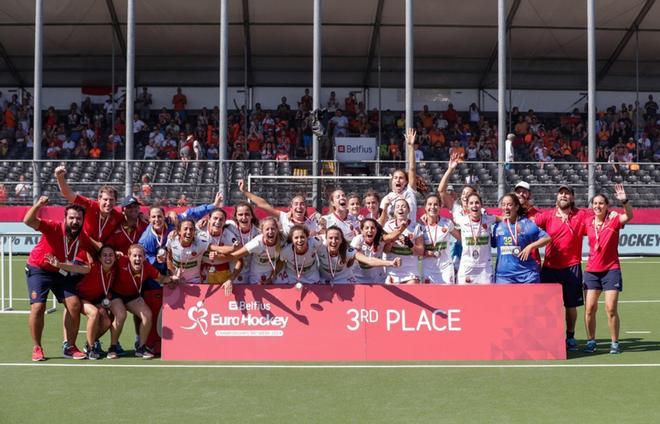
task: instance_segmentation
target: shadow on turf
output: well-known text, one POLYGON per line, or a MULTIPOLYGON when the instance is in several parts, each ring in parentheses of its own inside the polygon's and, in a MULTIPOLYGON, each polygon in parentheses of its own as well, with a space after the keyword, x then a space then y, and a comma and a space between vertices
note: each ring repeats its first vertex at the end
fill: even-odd
MULTIPOLYGON (((631 352, 643 352, 660 351, 660 341, 655 341, 638 338, 627 338, 623 339, 620 339, 621 353, 631 352)), ((567 359, 573 359, 596 356, 599 355, 609 355, 610 340, 598 340, 598 346, 596 351, 592 353, 582 352, 586 345, 586 340, 580 344, 580 350, 576 351, 568 352, 567 359)))

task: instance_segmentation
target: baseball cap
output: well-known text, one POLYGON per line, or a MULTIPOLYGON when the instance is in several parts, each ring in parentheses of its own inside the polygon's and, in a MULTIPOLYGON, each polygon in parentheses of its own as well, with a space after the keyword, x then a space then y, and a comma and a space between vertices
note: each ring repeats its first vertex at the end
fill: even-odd
POLYGON ((120 205, 124 208, 128 207, 135 204, 140 206, 140 202, 133 196, 127 196, 123 198, 122 198, 120 202, 120 205))
POLYGON ((571 187, 565 184, 563 184, 559 186, 557 192, 562 191, 560 190, 565 189, 567 190, 572 194, 574 195, 574 189, 571 187))
POLYGON ((528 183, 524 181, 520 181, 515 185, 514 190, 520 187, 521 188, 523 188, 529 191, 531 191, 529 183, 528 183))

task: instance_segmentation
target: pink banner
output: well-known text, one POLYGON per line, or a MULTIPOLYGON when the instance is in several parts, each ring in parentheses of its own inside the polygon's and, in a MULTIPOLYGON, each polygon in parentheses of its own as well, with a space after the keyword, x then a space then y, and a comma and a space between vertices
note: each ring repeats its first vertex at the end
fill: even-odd
POLYGON ((183 285, 173 290, 164 288, 162 359, 167 360, 225 361, 331 361, 502 360, 557 360, 566 358, 564 338, 564 312, 560 285, 554 284, 529 285, 453 286, 392 286, 374 285, 308 286, 299 291, 292 287, 236 286, 231 296, 225 296, 219 286, 199 285, 183 285))

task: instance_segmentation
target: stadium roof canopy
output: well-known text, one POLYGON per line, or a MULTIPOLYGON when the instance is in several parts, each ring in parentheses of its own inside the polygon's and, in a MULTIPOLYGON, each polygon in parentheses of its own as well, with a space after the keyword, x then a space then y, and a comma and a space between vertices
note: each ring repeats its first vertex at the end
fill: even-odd
MULTIPOLYGON (((414 0, 415 87, 496 88, 497 52, 497 0, 414 0)), ((230 85, 243 85, 246 77, 250 86, 295 86, 312 84, 312 0, 229 0, 229 21, 230 85)), ((400 87, 404 85, 404 0, 324 0, 322 15, 322 86, 377 87, 379 56, 382 87, 400 87)), ((136 0, 136 83, 151 85, 214 85, 218 84, 219 0, 136 0)), ((512 87, 522 89, 587 89, 586 1, 564 0, 508 0, 508 5, 512 87)), ((110 85, 113 44, 117 58, 117 83, 122 84, 124 77, 126 26, 126 0, 44 0, 44 86, 110 85)), ((640 90, 653 91, 660 88, 660 72, 657 54, 660 50, 660 4, 654 0, 597 0, 596 6, 598 90, 635 90, 636 56, 638 51, 640 90)), ((28 86, 32 85, 34 40, 34 0, 1 0, 0 10, 0 86, 28 86)))

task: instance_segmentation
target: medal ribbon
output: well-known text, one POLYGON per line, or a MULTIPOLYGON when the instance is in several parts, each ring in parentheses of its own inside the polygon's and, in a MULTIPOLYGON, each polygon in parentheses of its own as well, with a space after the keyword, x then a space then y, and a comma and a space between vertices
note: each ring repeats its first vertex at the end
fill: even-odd
POLYGON ((140 273, 140 281, 139 286, 135 279, 134 275, 131 268, 131 264, 129 264, 128 269, 132 279, 133 283, 139 294, 141 293, 142 284, 143 284, 144 264, 142 266, 140 273))
POLYGON ((512 230, 509 219, 506 219, 505 221, 510 234, 513 240, 515 246, 518 246, 518 231, 517 218, 514 223, 513 230, 512 230))
POLYGON ((113 274, 112 272, 109 273, 108 284, 106 287, 105 280, 105 273, 102 265, 100 268, 100 273, 103 290, 106 297, 107 299, 112 280, 113 274))
POLYGON ((71 260, 72 262, 77 256, 78 249, 79 245, 79 237, 76 237, 76 239, 72 241, 70 245, 68 244, 66 235, 64 235, 63 240, 64 250, 65 262, 69 262, 70 261, 69 256, 69 252, 71 252, 71 248, 73 248, 73 256, 71 260))

